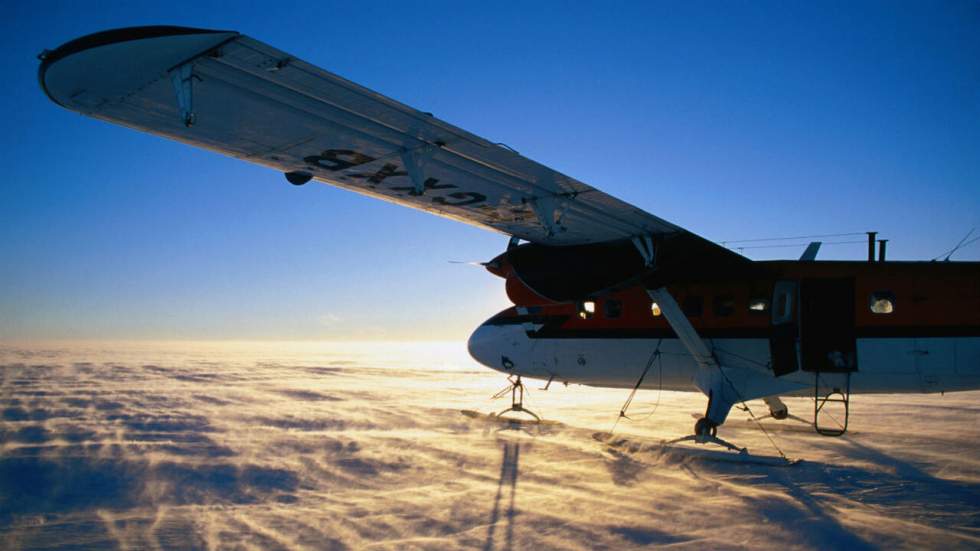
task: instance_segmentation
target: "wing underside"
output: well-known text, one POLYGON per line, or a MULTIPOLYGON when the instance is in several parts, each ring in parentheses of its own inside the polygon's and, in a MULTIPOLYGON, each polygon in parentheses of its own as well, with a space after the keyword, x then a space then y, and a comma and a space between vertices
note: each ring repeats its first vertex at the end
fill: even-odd
POLYGON ((309 178, 546 245, 572 245, 687 232, 661 219, 514 152, 328 72, 240 33, 169 27, 144 27, 96 33, 41 55, 40 83, 51 99, 65 107, 84 114, 202 147, 281 171, 300 181, 309 178))

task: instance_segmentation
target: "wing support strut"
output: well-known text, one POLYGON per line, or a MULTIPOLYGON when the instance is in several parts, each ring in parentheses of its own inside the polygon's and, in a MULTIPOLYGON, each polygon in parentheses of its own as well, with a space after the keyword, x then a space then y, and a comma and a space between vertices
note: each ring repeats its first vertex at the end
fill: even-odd
POLYGON ((635 236, 630 239, 638 251, 642 258, 646 267, 653 267, 655 258, 655 251, 652 238, 650 235, 644 235, 640 236, 635 236))
POLYGON ((647 292, 652 301, 656 302, 664 316, 684 347, 698 365, 693 382, 709 399, 706 415, 696 425, 696 436, 713 438, 716 427, 724 423, 732 406, 740 400, 732 385, 723 372, 715 356, 702 339, 665 286, 655 289, 648 289, 647 292))
POLYGON ((666 287, 661 287, 657 289, 648 289, 647 294, 660 308, 664 316, 684 347, 693 358, 700 368, 707 370, 713 370, 718 368, 718 364, 712 352, 709 350, 666 287))
MULTIPOLYGON (((693 383, 708 397, 708 404, 705 416, 699 419, 695 426, 694 434, 664 443, 668 445, 686 441, 693 441, 700 444, 712 443, 744 455, 748 453, 747 448, 741 448, 716 436, 717 427, 724 423, 733 405, 738 402, 744 403, 745 399, 732 381, 723 370, 714 353, 708 348, 666 287, 662 287, 655 289, 647 289, 648 296, 657 303, 664 316, 682 344, 698 365, 693 383)), ((770 441, 776 449, 783 461, 787 461, 785 455, 769 437, 770 441)))
POLYGON ((193 64, 188 62, 170 71, 170 78, 175 92, 179 115, 185 127, 191 127, 196 121, 196 115, 193 110, 193 80, 202 80, 193 73, 193 64))
POLYGON ((426 180, 423 170, 426 163, 431 159, 435 152, 436 148, 431 144, 427 144, 419 148, 402 150, 401 159, 414 187, 410 193, 415 196, 422 196, 426 188, 426 180))
POLYGON ((562 221, 564 214, 564 207, 552 196, 542 196, 526 200, 530 205, 539 222, 545 230, 548 237, 552 237, 561 231, 565 231, 562 221))

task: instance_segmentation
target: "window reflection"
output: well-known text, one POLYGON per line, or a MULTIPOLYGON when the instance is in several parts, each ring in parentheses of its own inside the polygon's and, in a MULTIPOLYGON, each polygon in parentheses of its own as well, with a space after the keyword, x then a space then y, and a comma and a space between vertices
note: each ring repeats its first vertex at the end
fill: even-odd
POLYGON ((872 313, 879 314, 890 314, 894 312, 895 306, 895 299, 894 294, 888 291, 878 291, 871 294, 870 301, 870 309, 872 313))

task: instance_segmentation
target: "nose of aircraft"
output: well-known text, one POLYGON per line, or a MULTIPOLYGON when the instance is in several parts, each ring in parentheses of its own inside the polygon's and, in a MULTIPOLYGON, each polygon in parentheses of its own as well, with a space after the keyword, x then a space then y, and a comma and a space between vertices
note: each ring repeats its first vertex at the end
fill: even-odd
POLYGON ((527 344, 528 338, 521 325, 499 325, 484 323, 475 330, 470 337, 467 344, 469 353, 477 362, 496 370, 509 373, 518 371, 522 368, 527 369, 530 361, 527 344))

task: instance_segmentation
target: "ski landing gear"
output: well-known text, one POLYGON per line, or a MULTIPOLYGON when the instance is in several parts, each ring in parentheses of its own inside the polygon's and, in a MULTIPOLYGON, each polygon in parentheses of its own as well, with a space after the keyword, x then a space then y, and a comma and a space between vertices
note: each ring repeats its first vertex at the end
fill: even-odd
MULTIPOLYGON (((707 346, 666 287, 662 287, 655 289, 647 289, 647 293, 653 302, 657 304, 679 340, 698 366, 694 380, 696 386, 707 395, 709 400, 706 414, 695 424, 695 434, 664 443, 666 446, 685 441, 693 441, 699 444, 712 443, 737 453, 728 455, 741 458, 751 457, 746 448, 741 448, 717 437, 717 427, 724 423, 732 406, 737 403, 745 403, 745 398, 738 389, 740 385, 745 385, 748 378, 761 376, 746 370, 739 370, 737 376, 740 380, 733 382, 712 351, 707 346)), ((773 460, 785 464, 792 464, 766 433, 767 437, 779 453, 780 457, 773 460)), ((758 426, 765 432, 760 423, 758 426)))
POLYGON ((507 380, 511 384, 493 396, 493 399, 501 398, 509 392, 511 393, 512 403, 510 407, 496 414, 497 419, 502 419, 511 420, 510 416, 504 417, 507 414, 514 413, 519 414, 523 413, 533 418, 533 423, 541 423, 541 418, 536 414, 530 410, 524 408, 523 403, 525 387, 521 379, 521 375, 510 375, 507 380))
POLYGON ((748 455, 748 448, 741 448, 727 441, 717 437, 717 424, 706 416, 700 418, 696 423, 694 429, 694 434, 664 442, 665 447, 682 442, 688 442, 692 441, 698 444, 712 443, 723 447, 731 451, 737 452, 740 454, 748 455))

